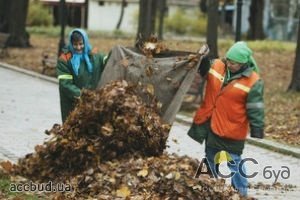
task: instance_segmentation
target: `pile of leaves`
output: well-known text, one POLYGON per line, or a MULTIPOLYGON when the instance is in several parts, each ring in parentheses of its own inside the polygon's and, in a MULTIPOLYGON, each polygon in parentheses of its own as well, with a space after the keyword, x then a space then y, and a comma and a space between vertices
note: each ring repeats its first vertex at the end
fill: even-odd
POLYGON ((35 147, 35 152, 20 159, 15 166, 8 162, 0 164, 14 176, 19 175, 26 178, 25 183, 29 180, 42 184, 50 181, 54 184, 64 184, 72 189, 64 192, 50 193, 48 197, 54 199, 116 199, 120 198, 143 199, 240 199, 239 194, 231 187, 226 185, 224 180, 213 180, 208 177, 194 178, 197 167, 197 161, 188 157, 181 157, 164 153, 170 126, 162 122, 159 113, 159 102, 144 87, 131 85, 124 81, 115 81, 96 91, 84 90, 75 109, 69 116, 63 125, 55 125, 46 133, 52 135, 51 139, 35 147), (148 101, 142 100, 141 95, 148 96, 148 101))
POLYGON ((96 91, 84 90, 76 107, 63 125, 54 125, 52 129, 46 133, 55 136, 43 144, 35 146, 35 153, 27 155, 25 158, 20 159, 15 171, 35 180, 54 180, 58 178, 75 175, 90 167, 95 167, 101 162, 105 160, 111 160, 120 156, 125 153, 130 153, 142 156, 156 156, 161 154, 165 148, 170 126, 162 122, 158 114, 159 110, 159 104, 156 99, 140 86, 129 85, 126 81, 116 81, 96 91), (139 93, 143 93, 148 96, 149 102, 146 104, 141 98, 139 93))
POLYGON ((197 167, 197 162, 187 157, 179 157, 175 155, 168 155, 164 154, 157 157, 149 157, 145 158, 133 157, 128 155, 117 160, 108 161, 101 164, 96 168, 91 168, 85 171, 81 174, 70 179, 68 183, 74 187, 73 193, 62 193, 59 197, 71 199, 86 199, 90 198, 101 199, 110 199, 127 198, 139 200, 152 199, 193 199, 197 200, 202 199, 240 199, 240 197, 231 187, 224 184, 224 180, 220 180, 216 181, 208 178, 196 179, 193 177, 197 167))

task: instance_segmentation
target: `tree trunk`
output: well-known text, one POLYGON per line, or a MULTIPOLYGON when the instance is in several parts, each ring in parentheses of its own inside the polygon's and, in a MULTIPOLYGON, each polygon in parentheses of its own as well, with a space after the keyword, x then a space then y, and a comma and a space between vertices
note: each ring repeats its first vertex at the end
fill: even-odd
POLYGON ((121 7, 121 11, 119 19, 117 24, 116 29, 119 30, 123 19, 124 13, 125 8, 127 4, 126 0, 122 0, 121 7))
POLYGON ((291 82, 288 89, 290 91, 296 91, 300 92, 300 18, 299 16, 298 29, 298 35, 296 51, 296 56, 293 69, 292 78, 291 82))
POLYGON ((207 11, 207 0, 200 0, 199 5, 200 10, 202 13, 206 13, 207 11))
POLYGON ((4 0, 0 0, 0 32, 8 33, 8 22, 9 8, 10 2, 8 2, 4 0))
POLYGON ((250 8, 249 24, 250 26, 247 38, 251 40, 264 39, 265 37, 265 35, 263 29, 263 16, 264 4, 264 0, 252 0, 250 8))
POLYGON ((88 23, 89 9, 89 0, 85 0, 84 15, 84 28, 88 29, 86 28, 88 28, 88 23))
POLYGON ((157 0, 140 0, 139 3, 139 18, 137 36, 137 40, 141 39, 140 38, 141 35, 142 37, 142 39, 148 38, 153 34, 155 33, 155 19, 157 7, 157 0))
POLYGON ((28 47, 30 46, 29 39, 29 35, 26 31, 25 26, 26 28, 26 20, 29 3, 29 1, 27 0, 21 0, 23 1, 16 0, 12 0, 8 1, 4 0, 0 0, 0 31, 6 33, 10 34, 7 44, 8 46, 19 47, 28 47))
POLYGON ((160 0, 159 3, 159 19, 158 34, 158 39, 162 40, 163 38, 163 34, 164 20, 165 14, 167 10, 166 4, 166 0, 160 0))
POLYGON ((217 44, 218 36, 218 22, 219 18, 218 13, 218 9, 219 1, 217 0, 210 0, 209 2, 208 0, 207 11, 208 15, 207 30, 207 35, 206 37, 207 43, 210 49, 209 57, 211 58, 215 58, 218 57, 218 48, 217 44))

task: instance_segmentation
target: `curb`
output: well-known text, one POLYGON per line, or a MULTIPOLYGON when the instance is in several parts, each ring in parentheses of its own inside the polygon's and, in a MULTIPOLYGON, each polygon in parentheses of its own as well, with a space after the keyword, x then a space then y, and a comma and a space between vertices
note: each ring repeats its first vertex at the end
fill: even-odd
POLYGON ((54 83, 58 84, 58 80, 55 78, 44 75, 36 72, 25 69, 11 65, 6 63, 0 62, 0 67, 1 67, 12 70, 28 75, 36 78, 40 78, 40 79, 48 81, 54 83))
MULTIPOLYGON (((263 148, 274 151, 280 153, 284 155, 287 155, 300 159, 300 148, 293 147, 276 142, 269 140, 265 139, 261 139, 247 138, 246 141, 247 143, 263 148)), ((53 83, 58 84, 58 80, 55 78, 40 74, 36 72, 35 72, 11 65, 6 63, 0 62, 0 67, 4 67, 4 68, 16 71, 33 77, 42 79, 53 83)), ((181 114, 177 114, 179 115, 176 115, 176 121, 189 127, 192 123, 192 118, 185 116, 181 114)))
POLYGON ((11 161, 15 163, 18 161, 18 156, 15 155, 15 154, 8 150, 2 147, 0 147, 0 162, 7 160, 11 161))
MULTIPOLYGON (((266 149, 283 154, 283 155, 287 155, 300 159, 300 148, 294 147, 276 142, 271 140, 265 139, 257 139, 248 137, 246 140, 247 143, 253 145, 266 149)), ((178 114, 177 116, 176 114, 176 121, 179 123, 189 126, 191 126, 192 122, 192 118, 182 115, 178 114)))
POLYGON ((287 155, 300 159, 300 152, 299 148, 294 147, 283 144, 281 144, 277 142, 271 141, 273 140, 263 139, 264 140, 260 141, 262 139, 247 138, 246 142, 252 145, 259 146, 259 147, 274 151, 280 153, 284 155, 287 155))

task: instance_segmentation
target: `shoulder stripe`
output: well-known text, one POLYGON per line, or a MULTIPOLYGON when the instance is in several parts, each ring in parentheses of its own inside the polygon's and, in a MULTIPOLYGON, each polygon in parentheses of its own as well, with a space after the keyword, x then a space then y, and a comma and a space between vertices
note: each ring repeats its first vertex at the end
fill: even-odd
POLYGON ((65 75, 59 75, 58 78, 59 80, 64 79, 69 79, 69 80, 73 79, 73 76, 68 74, 63 74, 65 75))
POLYGON ((235 87, 240 89, 246 92, 247 93, 249 93, 250 89, 251 88, 239 83, 235 83, 234 86, 235 87))
POLYGON ((222 82, 224 82, 224 76, 223 76, 215 70, 211 68, 210 67, 209 73, 211 74, 222 82))

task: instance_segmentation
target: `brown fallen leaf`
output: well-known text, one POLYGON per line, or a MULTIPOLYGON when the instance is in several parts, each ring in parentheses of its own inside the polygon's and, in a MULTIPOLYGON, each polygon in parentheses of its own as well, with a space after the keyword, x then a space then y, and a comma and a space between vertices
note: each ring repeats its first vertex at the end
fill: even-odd
POLYGON ((120 62, 123 67, 127 68, 129 65, 129 60, 127 58, 123 58, 120 62))
POLYGON ((146 177, 148 174, 148 169, 144 169, 140 170, 137 174, 137 176, 146 177))
POLYGON ((128 187, 123 185, 122 187, 121 185, 121 189, 120 187, 116 192, 116 196, 119 197, 125 198, 129 196, 130 196, 131 193, 128 187))
POLYGON ((4 161, 0 162, 1 167, 7 172, 11 172, 12 170, 13 164, 9 161, 4 161))

